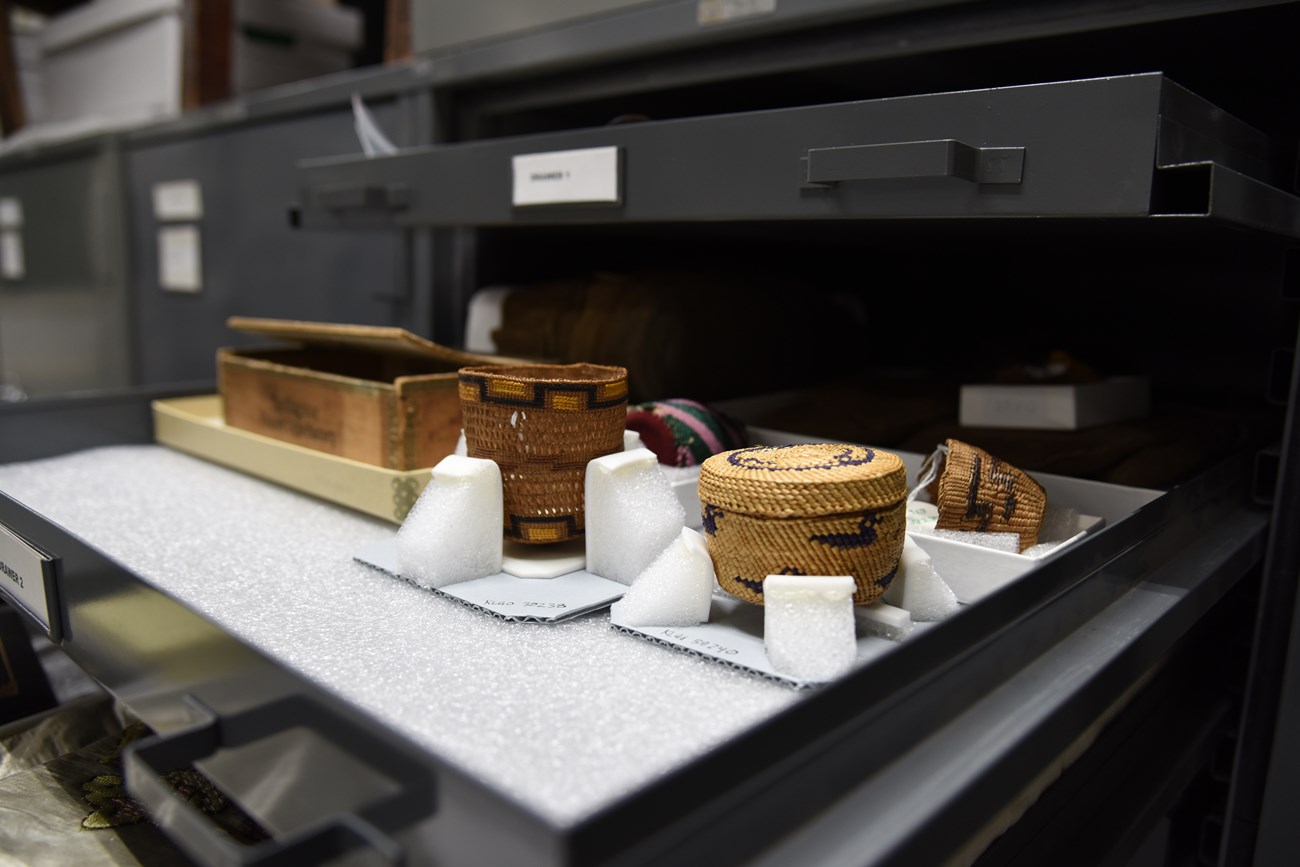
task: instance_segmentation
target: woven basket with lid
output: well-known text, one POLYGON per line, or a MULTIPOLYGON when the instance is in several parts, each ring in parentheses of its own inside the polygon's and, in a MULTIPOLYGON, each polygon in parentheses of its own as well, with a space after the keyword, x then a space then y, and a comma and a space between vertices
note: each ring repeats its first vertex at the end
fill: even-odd
POLYGON ((854 604, 870 604, 886 590, 897 569, 903 547, 905 528, 906 469, 900 457, 889 452, 856 445, 828 443, 740 449, 711 456, 701 467, 699 490, 704 529, 720 585, 737 598, 762 605, 762 581, 770 574, 851 575, 855 580, 854 604))
POLYGON ((549 544, 583 536, 585 471, 589 460, 622 450, 627 406, 627 372, 625 368, 590 364, 538 364, 513 366, 467 367, 459 371, 459 390, 468 456, 494 460, 502 471, 505 537, 528 544, 549 544))

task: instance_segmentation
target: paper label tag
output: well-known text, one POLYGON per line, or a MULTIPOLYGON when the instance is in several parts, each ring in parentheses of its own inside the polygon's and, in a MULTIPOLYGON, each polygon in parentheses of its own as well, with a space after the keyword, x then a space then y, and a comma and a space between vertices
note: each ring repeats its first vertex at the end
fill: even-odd
POLYGON ((159 266, 159 279, 161 288, 172 291, 197 292, 202 289, 202 268, 199 230, 196 226, 186 225, 161 228, 158 234, 159 266))
POLYGON ((620 204, 620 149, 615 146, 512 156, 513 188, 513 206, 527 206, 584 203, 591 204, 620 204))
POLYGON ((0 589, 5 597, 37 619, 44 627, 47 633, 53 637, 50 612, 51 606, 47 593, 47 578, 52 578, 55 559, 36 548, 4 526, 0 524, 0 589))
MULTIPOLYGON (((815 687, 821 684, 788 675, 777 670, 768 658, 764 641, 764 613, 762 608, 727 597, 714 595, 708 622, 694 626, 673 627, 625 625, 611 614, 611 625, 618 630, 685 652, 705 657, 728 666, 800 689, 815 687)), ((898 643, 875 635, 860 635, 857 640, 857 666, 891 651, 898 643)))
POLYGON ((190 220, 200 220, 203 214, 201 186, 195 180, 182 180, 155 184, 152 188, 153 207, 155 219, 159 221, 190 220))
POLYGON ((22 205, 19 199, 11 197, 0 198, 0 228, 9 229, 22 227, 24 219, 22 205))
POLYGON ((2 230, 0 234, 0 277, 7 280, 19 280, 25 278, 25 263, 21 231, 15 230, 2 230))
POLYGON ((699 0, 697 8, 697 21, 700 26, 712 25, 752 17, 771 14, 776 11, 776 0, 699 0))
MULTIPOLYGON (((446 586, 432 591, 503 619, 524 622, 558 623, 610 605, 626 592, 627 586, 581 570, 551 578, 520 578, 504 573, 446 586)), ((354 555, 354 559, 401 579, 395 540, 389 539, 363 545, 354 555)))

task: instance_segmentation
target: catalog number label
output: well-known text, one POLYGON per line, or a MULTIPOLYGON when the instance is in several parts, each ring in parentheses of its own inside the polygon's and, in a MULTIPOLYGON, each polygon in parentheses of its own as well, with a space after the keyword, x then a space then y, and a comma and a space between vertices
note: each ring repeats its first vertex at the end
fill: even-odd
POLYGON ((616 146, 602 147, 512 156, 513 188, 512 204, 517 207, 526 206, 567 204, 618 204, 620 200, 620 149, 616 146))
POLYGON ((53 575, 54 558, 37 549, 4 526, 0 524, 0 587, 4 596, 41 622, 47 633, 52 633, 49 601, 47 597, 47 577, 53 575))

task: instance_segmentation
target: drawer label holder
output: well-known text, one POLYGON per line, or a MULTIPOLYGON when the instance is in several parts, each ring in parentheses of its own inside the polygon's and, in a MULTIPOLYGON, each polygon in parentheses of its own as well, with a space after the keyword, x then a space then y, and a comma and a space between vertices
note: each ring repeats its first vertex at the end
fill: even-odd
POLYGON ((621 155, 618 146, 592 148, 512 156, 512 204, 516 207, 575 204, 621 204, 621 155))
POLYGON ((61 640, 61 631, 58 620, 57 587, 57 558, 43 551, 4 525, 0 523, 0 595, 40 623, 51 641, 61 640))

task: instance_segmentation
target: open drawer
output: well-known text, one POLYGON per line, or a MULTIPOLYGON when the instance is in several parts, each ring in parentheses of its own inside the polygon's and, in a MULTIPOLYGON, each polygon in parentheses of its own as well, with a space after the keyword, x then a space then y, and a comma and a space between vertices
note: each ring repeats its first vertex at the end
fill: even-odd
POLYGON ((1280 179, 1285 156, 1271 153, 1267 137, 1157 73, 893 98, 605 127, 412 149, 381 157, 321 159, 300 163, 300 219, 309 228, 427 225, 525 225, 628 222, 981 217, 1212 217, 1293 236, 1300 233, 1300 200, 1271 185, 1280 179))
MULTIPOLYGON (((803 694, 617 634, 599 613, 555 627, 502 623, 351 562, 356 544, 391 534, 392 525, 157 446, 141 436, 140 443, 0 466, 0 522, 50 563, 46 599, 66 651, 160 733, 161 740, 135 756, 131 790, 159 807, 170 803, 152 780, 169 762, 194 761, 276 835, 253 851, 220 846, 194 817, 164 808, 160 821, 198 860, 306 857, 358 846, 419 863, 564 865, 750 862, 783 838, 829 842, 816 824, 844 804, 853 805, 856 859, 871 864, 939 863, 992 837, 1006 806, 1049 779, 1081 741, 1086 743, 1262 555, 1269 516, 1245 506, 1246 467, 1235 458, 1153 500, 932 629, 824 688, 803 694)), ((58 414, 6 407, 0 422, 31 437, 59 426, 58 414)), ((148 396, 121 397, 134 412, 148 396)))

